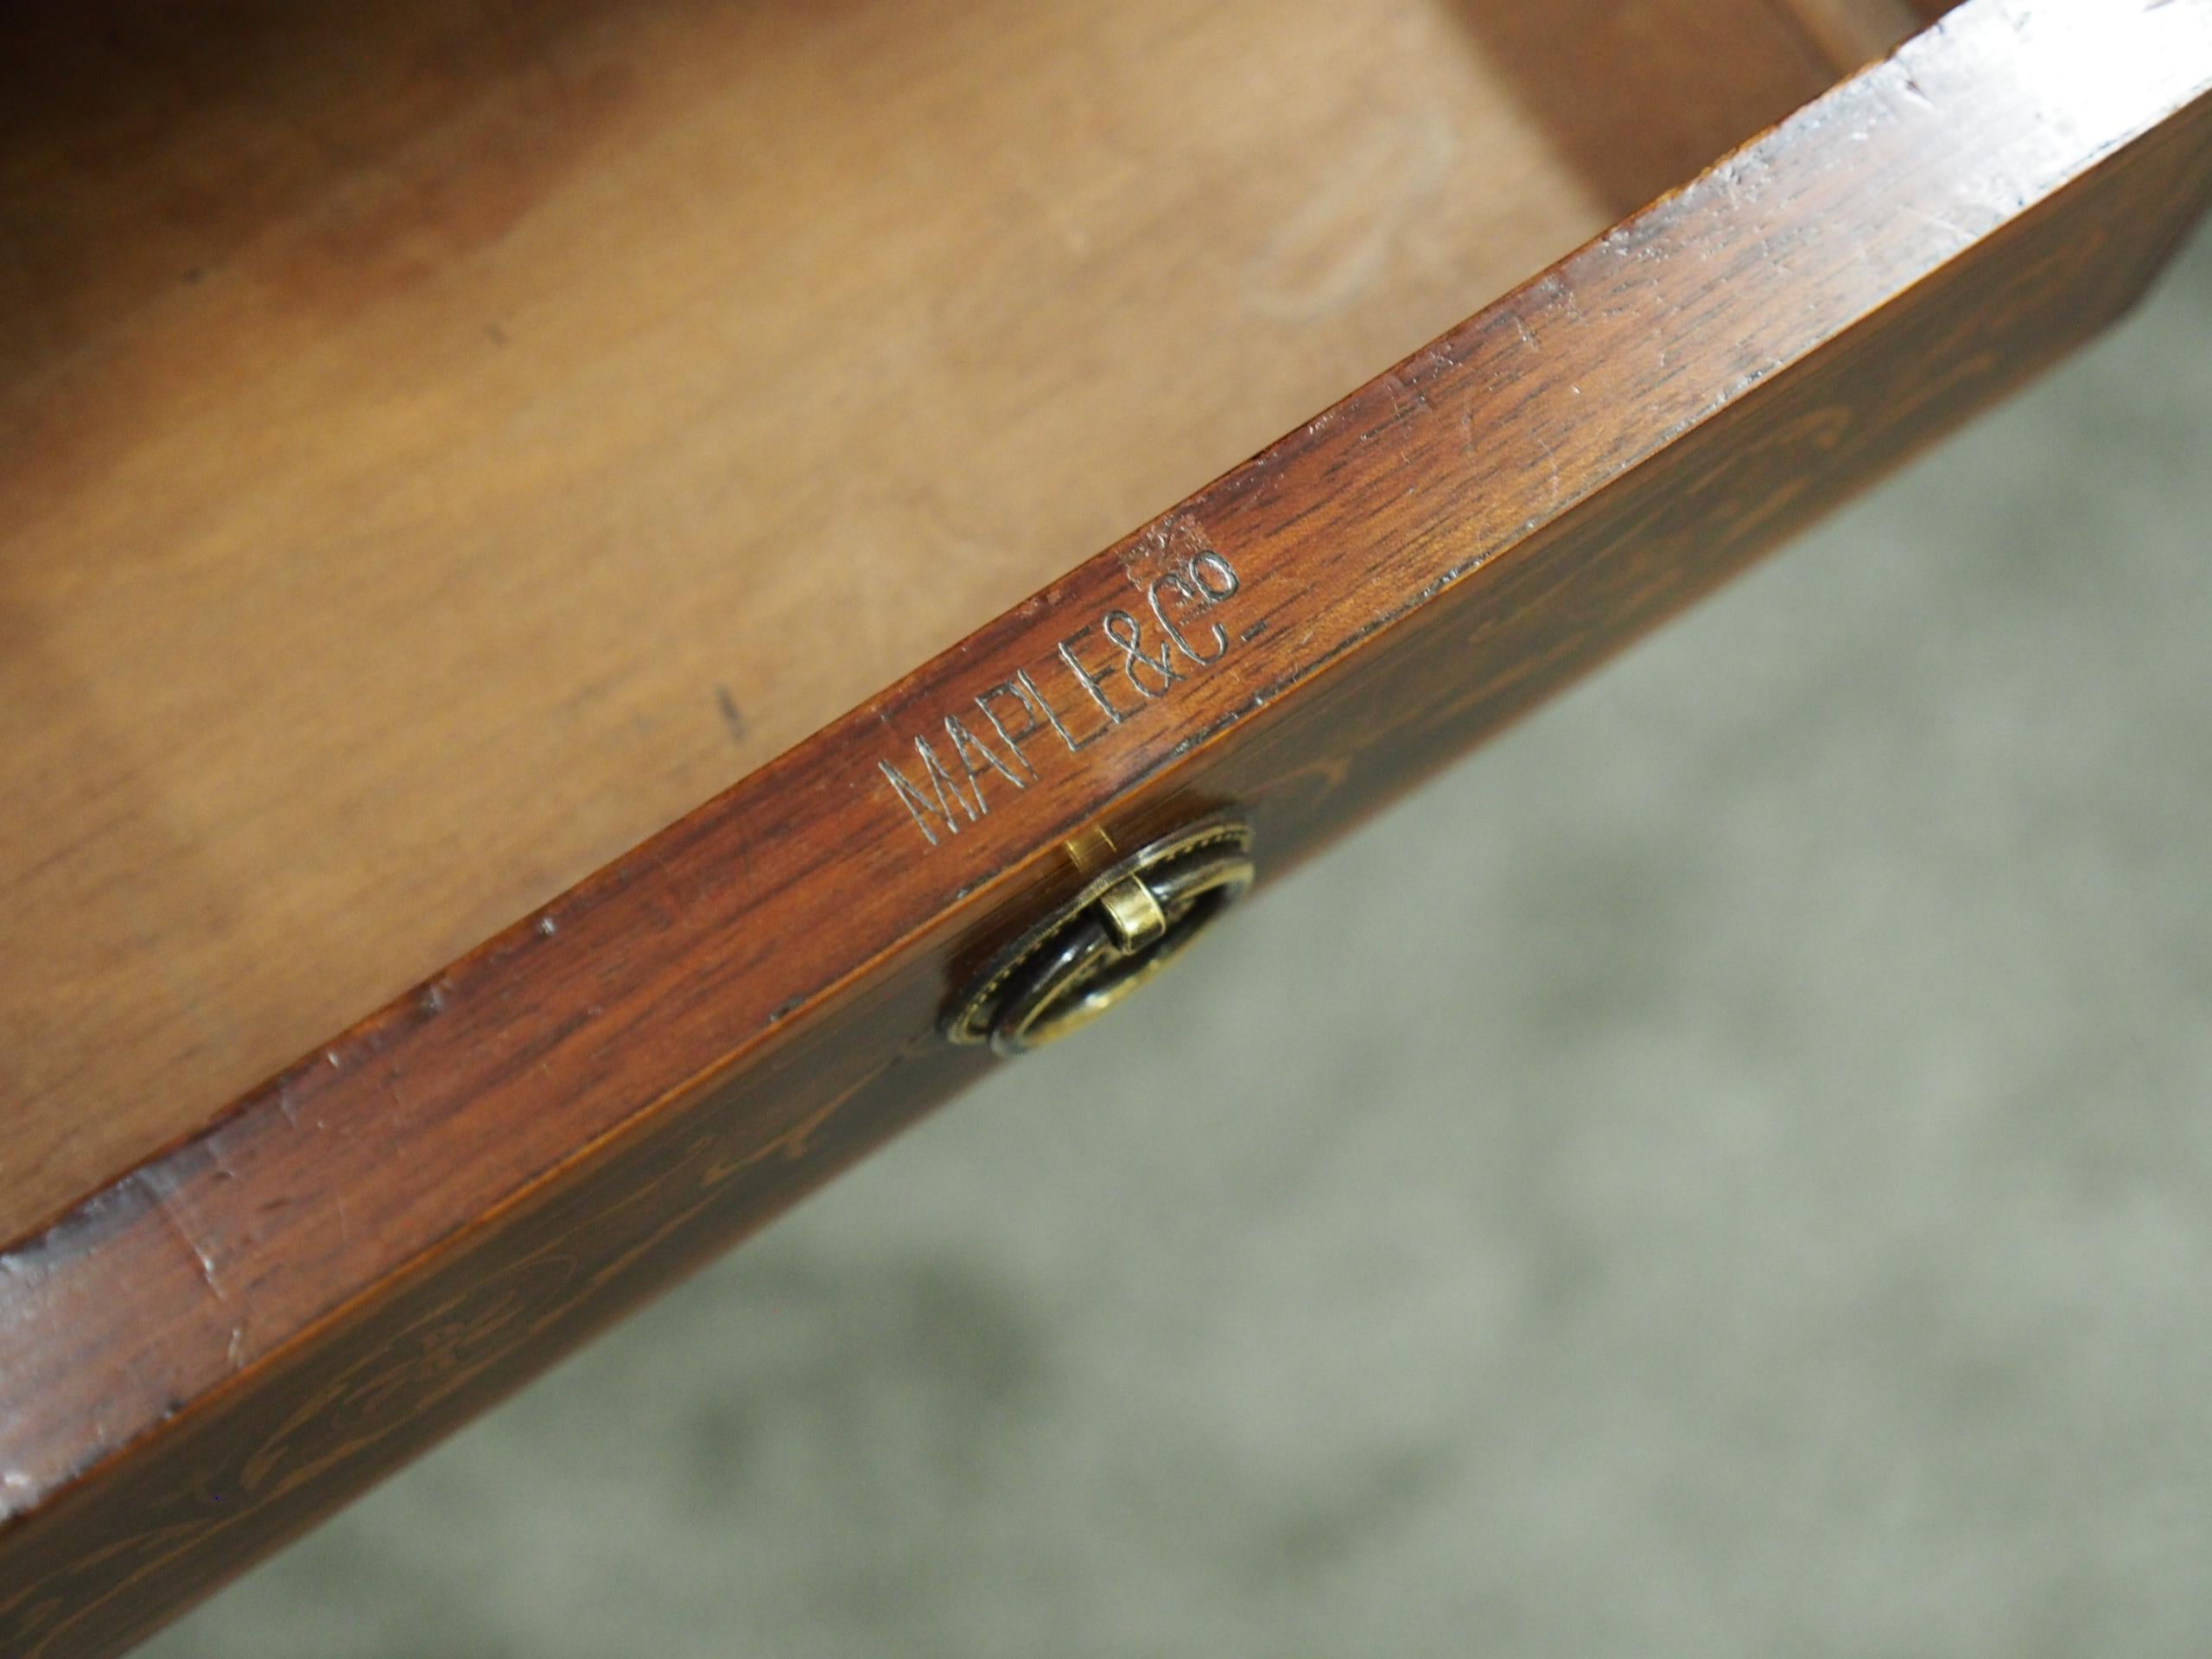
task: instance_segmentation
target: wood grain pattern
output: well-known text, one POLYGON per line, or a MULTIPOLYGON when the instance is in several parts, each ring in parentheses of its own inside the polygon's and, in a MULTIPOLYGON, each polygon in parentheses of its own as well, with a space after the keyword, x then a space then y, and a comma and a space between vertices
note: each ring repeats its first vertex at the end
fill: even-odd
POLYGON ((1270 875, 1482 734, 1513 717, 2094 329, 2132 301, 2212 190, 2212 0, 1977 0, 1931 35, 1461 327, 247 1097, 233 1114, 1 1256, 0 1649, 39 1655, 111 1652, 532 1373, 639 1297, 761 1222, 977 1073, 979 1052, 944 1046, 931 1026, 966 969, 1071 884, 1068 838, 1099 826, 1124 843, 1217 804, 1249 811, 1270 875), (1028 761, 955 777, 934 842, 882 775, 1021 668, 1080 711, 1058 647, 1072 640, 1124 716, 1090 715, 1080 753, 1032 733, 1028 761), (1162 593, 1188 639, 1218 658, 1143 696, 1141 670, 1116 680, 1101 623, 1162 593))
POLYGON ((1484 18, 1548 14, 1510 57, 1446 0, 704 5, 250 4, 44 8, 16 20, 0 60, 0 1240, 19 1236, 164 1146, 336 1031, 658 829, 1821 89, 1831 79, 1767 0, 1606 0, 1570 35, 1533 0, 1485 0, 1484 18), (1609 142, 1663 162, 1634 201, 1592 179, 1573 140, 1589 106, 1633 110, 1637 130, 1609 142), (1618 69, 1624 94, 1593 101, 1592 73, 1618 69))

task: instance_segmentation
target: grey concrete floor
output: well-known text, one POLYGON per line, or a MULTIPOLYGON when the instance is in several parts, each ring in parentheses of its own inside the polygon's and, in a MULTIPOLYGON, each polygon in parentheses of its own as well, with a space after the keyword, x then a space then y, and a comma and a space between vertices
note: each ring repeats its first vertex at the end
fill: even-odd
POLYGON ((1014 1067, 212 1603, 151 1646, 160 1659, 912 1654, 943 1655, 2191 1655, 2212 1651, 2212 244, 2200 242, 2145 311, 2078 361, 1249 906, 1186 966, 1101 1028, 1014 1067))

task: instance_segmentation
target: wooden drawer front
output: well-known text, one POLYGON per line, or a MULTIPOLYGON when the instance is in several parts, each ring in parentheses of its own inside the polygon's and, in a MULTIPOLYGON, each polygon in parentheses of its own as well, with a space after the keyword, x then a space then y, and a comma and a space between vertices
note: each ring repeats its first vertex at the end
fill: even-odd
MULTIPOLYGON (((1263 881, 2077 343, 2134 299, 2212 191, 2212 0, 1980 0, 1459 327, 238 1101, 234 1109, 0 1254, 0 1649, 75 1656, 114 1650, 512 1388, 655 1287, 726 1246, 977 1075, 988 1051, 945 1043, 938 1021, 980 963, 1082 882, 1087 860, 1224 809, 1246 818, 1263 881)), ((1156 397, 1212 398, 1160 365, 1156 397)))

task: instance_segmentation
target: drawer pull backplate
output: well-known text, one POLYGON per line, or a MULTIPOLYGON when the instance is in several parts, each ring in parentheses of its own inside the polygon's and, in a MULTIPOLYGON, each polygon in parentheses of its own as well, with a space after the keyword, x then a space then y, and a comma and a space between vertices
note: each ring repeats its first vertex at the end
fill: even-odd
POLYGON ((988 1043, 1001 1055, 1015 1055, 1067 1034, 1096 1019, 1166 966, 1218 913, 1249 887, 1254 877, 1250 829, 1239 820, 1217 816, 1159 839, 1103 870, 1071 898, 993 958, 945 1020, 944 1033, 954 1043, 988 1043))

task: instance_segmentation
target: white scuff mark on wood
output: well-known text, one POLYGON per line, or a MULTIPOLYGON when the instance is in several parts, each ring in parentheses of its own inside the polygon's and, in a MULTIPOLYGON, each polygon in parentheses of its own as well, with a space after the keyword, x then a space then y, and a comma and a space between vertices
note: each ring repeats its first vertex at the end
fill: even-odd
POLYGON ((180 1181, 167 1171, 158 1166, 142 1170, 133 1178, 150 1197, 156 1212, 196 1262, 202 1283, 217 1301, 227 1301, 229 1297, 218 1270, 215 1255, 207 1247, 195 1226, 180 1181))

